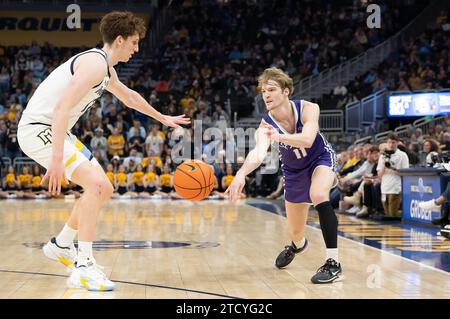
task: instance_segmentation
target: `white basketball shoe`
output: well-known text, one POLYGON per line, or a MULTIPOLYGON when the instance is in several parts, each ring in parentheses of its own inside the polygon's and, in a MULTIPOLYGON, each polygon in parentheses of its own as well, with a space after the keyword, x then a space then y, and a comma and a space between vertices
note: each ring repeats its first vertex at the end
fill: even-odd
POLYGON ((70 269, 74 268, 77 256, 77 251, 75 248, 73 243, 68 247, 62 247, 57 244, 55 236, 48 241, 43 247, 43 251, 45 256, 52 260, 58 261, 70 269))
POLYGON ((73 270, 71 275, 67 281, 67 286, 70 288, 84 288, 90 291, 112 291, 116 285, 111 281, 109 280, 102 270, 103 267, 96 264, 95 259, 90 259, 84 264, 77 264, 73 270))

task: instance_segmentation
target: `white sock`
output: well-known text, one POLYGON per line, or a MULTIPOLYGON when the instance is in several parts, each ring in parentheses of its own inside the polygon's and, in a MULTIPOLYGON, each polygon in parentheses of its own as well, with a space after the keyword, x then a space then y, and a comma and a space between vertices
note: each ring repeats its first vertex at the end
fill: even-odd
POLYGON ((77 264, 80 265, 86 265, 88 261, 88 260, 93 258, 92 253, 92 242, 88 242, 78 241, 78 257, 77 264))
POLYGON ((338 248, 328 249, 327 247, 326 252, 326 259, 328 260, 329 258, 333 259, 337 262, 339 263, 338 248))
POLYGON ((66 224, 65 224, 62 230, 56 237, 56 241, 59 247, 68 247, 72 243, 78 232, 79 231, 71 228, 66 224))
POLYGON ((297 241, 292 241, 297 249, 303 248, 305 244, 306 240, 304 236, 301 240, 297 241))

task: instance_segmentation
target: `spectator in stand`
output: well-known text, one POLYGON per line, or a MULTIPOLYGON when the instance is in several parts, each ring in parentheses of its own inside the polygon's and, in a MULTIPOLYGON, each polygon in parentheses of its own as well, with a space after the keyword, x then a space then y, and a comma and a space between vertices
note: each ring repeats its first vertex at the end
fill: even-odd
POLYGON ((90 146, 93 153, 97 151, 100 153, 102 158, 105 159, 107 158, 107 152, 108 144, 107 140, 103 135, 104 130, 100 127, 97 127, 94 132, 94 136, 91 140, 90 146))
POLYGON ((159 133, 159 129, 158 125, 152 125, 150 133, 145 140, 145 147, 147 156, 149 156, 151 150, 153 155, 154 156, 161 156, 161 155, 163 148, 164 140, 159 133))
POLYGON ((133 171, 134 166, 142 163, 142 157, 140 156, 135 148, 134 148, 130 150, 129 156, 124 159, 123 164, 129 171, 133 171))
POLYGON ((426 166, 431 167, 433 166, 435 162, 432 157, 435 157, 439 155, 440 151, 439 143, 436 140, 432 139, 426 139, 423 144, 423 154, 422 159, 423 157, 422 163, 421 161, 422 166, 426 166))
POLYGON ((19 146, 17 139, 17 130, 18 126, 16 120, 12 120, 14 121, 9 122, 9 126, 6 131, 5 156, 11 158, 11 162, 14 158, 21 156, 22 153, 19 146))
POLYGON ((141 136, 145 141, 146 136, 146 132, 144 127, 142 126, 140 121, 138 120, 134 120, 133 123, 133 127, 130 128, 127 135, 127 141, 129 141, 132 137, 137 136, 141 136))
POLYGON ((111 157, 115 155, 122 156, 124 156, 125 142, 123 135, 119 134, 119 130, 116 126, 113 130, 113 134, 109 136, 107 140, 108 144, 108 155, 111 157))

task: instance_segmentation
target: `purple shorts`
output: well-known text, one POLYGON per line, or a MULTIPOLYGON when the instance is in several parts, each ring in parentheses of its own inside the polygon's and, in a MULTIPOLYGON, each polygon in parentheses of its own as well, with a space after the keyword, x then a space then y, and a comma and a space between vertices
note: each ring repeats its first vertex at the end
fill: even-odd
POLYGON ((287 168, 283 168, 284 184, 284 192, 285 200, 289 202, 296 203, 305 203, 312 204, 310 196, 311 179, 315 169, 320 166, 326 166, 335 171, 334 162, 330 153, 324 152, 315 160, 308 166, 301 170, 290 170, 287 168))

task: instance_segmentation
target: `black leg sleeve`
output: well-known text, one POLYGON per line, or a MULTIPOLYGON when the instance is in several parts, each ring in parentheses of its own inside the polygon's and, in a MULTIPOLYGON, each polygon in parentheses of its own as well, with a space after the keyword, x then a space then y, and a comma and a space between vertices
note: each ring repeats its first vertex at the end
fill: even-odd
POLYGON ((338 221, 335 213, 329 201, 326 201, 315 206, 316 210, 318 211, 321 228, 324 240, 327 248, 337 248, 337 237, 338 221))

